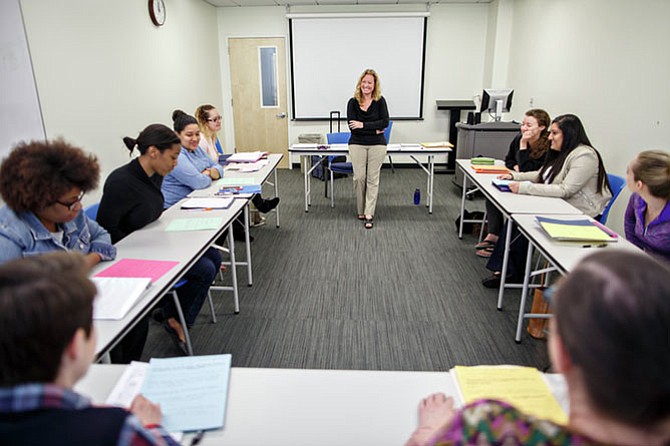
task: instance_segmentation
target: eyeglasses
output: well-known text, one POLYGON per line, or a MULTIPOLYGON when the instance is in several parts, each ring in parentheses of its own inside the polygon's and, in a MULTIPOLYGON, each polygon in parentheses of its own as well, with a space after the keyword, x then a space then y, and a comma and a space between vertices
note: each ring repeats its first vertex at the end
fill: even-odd
POLYGON ((85 194, 85 191, 81 191, 79 195, 73 202, 69 203, 65 203, 58 201, 54 202, 61 205, 67 207, 70 212, 74 210, 77 206, 77 205, 81 204, 81 200, 82 200, 85 194))
POLYGON ((222 116, 219 115, 211 118, 209 118, 206 120, 209 122, 217 122, 222 120, 222 116))

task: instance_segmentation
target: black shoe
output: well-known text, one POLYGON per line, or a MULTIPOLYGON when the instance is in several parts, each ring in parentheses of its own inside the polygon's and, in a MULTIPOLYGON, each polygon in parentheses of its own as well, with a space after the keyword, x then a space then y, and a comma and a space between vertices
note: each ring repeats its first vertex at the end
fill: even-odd
POLYGON ((500 281, 501 283, 500 274, 492 274, 492 275, 482 280, 482 285, 487 288, 490 288, 495 289, 500 287, 500 281))
MULTIPOLYGON (((233 237, 235 241, 244 242, 246 241, 245 234, 244 230, 241 230, 237 231, 233 231, 233 237)), ((249 241, 252 242, 254 241, 254 238, 251 234, 249 237, 249 241)))
POLYGON ((163 323, 166 319, 165 315, 162 309, 163 308, 155 308, 151 313, 151 317, 155 322, 159 323, 163 323))
POLYGON ((265 199, 257 200, 258 202, 254 204, 258 210, 262 213, 267 213, 271 211, 275 208, 276 208, 280 200, 279 197, 275 197, 275 198, 268 200, 265 199))
POLYGON ((176 331, 165 321, 162 325, 164 329, 168 334, 175 345, 183 354, 188 355, 188 351, 187 348, 186 343, 181 341, 176 331))

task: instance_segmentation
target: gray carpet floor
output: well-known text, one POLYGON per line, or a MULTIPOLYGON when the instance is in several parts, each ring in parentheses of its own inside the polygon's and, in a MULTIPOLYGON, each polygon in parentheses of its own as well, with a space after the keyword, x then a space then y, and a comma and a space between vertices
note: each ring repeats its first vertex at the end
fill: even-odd
MULTIPOLYGON (((212 292, 219 322, 212 324, 205 304, 191 333, 196 354, 232 353, 234 367, 250 367, 435 371, 445 371, 456 365, 495 364, 520 364, 542 368, 547 366, 546 342, 532 339, 525 333, 521 345, 513 342, 520 291, 507 291, 503 312, 495 310, 497 290, 485 289, 479 281, 489 273, 484 268, 485 260, 474 256, 475 235, 469 234, 459 241, 454 223, 460 207, 460 189, 451 183, 452 175, 435 175, 434 211, 430 216, 425 206, 426 192, 425 173, 415 168, 389 169, 383 168, 374 228, 367 231, 355 217, 355 201, 350 177, 335 180, 335 208, 331 209, 323 193, 323 181, 313 180, 312 205, 308 214, 303 211, 303 177, 299 169, 279 171, 281 226, 276 229, 273 215, 268 215, 266 225, 252 229, 253 287, 246 286, 246 270, 238 269, 241 312, 234 315, 232 293, 212 292), (421 188, 422 205, 412 205, 415 188, 421 188)), ((179 352, 158 324, 152 323, 143 358, 177 356, 179 352)), ((465 205, 468 210, 483 209, 483 200, 476 198, 465 205)), ((236 252, 243 257, 243 244, 237 243, 236 252)), ((231 283, 229 272, 223 283, 231 283)), ((266 187, 265 197, 269 197, 270 189, 266 187)))

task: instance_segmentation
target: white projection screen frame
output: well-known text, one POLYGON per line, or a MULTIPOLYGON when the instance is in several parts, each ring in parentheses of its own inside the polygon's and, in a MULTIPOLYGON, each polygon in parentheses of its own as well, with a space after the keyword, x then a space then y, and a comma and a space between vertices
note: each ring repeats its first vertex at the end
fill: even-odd
POLYGON ((291 41, 292 107, 294 120, 328 120, 331 111, 340 111, 345 118, 347 101, 352 97, 358 77, 366 68, 372 68, 379 74, 382 93, 388 104, 390 116, 394 119, 422 119, 425 48, 427 13, 409 13, 409 15, 323 15, 316 16, 288 15, 291 41))

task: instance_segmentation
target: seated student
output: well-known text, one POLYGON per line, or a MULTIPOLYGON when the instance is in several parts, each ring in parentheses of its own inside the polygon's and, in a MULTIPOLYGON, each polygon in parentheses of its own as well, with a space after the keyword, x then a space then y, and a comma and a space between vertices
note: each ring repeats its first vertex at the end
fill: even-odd
POLYGON ((455 411, 453 399, 441 393, 433 394, 421 401, 419 408, 419 424, 406 446, 429 445, 601 445, 669 445, 670 440, 670 355, 668 349, 668 335, 670 316, 670 268, 647 255, 614 249, 607 249, 587 257, 560 283, 554 298, 554 318, 550 320, 551 332, 548 347, 555 370, 566 378, 569 401, 569 418, 566 426, 527 415, 507 403, 491 400, 479 400, 455 411))
POLYGON ((79 251, 86 255, 87 264, 92 267, 102 260, 115 259, 116 251, 107 232, 83 212, 81 200, 86 192, 96 188, 99 178, 99 166, 95 157, 61 140, 20 142, 3 161, 0 167, 0 193, 6 204, 0 211, 0 264, 12 259, 53 251, 79 251))
MULTIPOLYGON (((532 109, 527 111, 521 125, 521 133, 514 138, 510 144, 508 153, 505 158, 505 167, 518 172, 537 171, 541 168, 550 143, 548 139, 549 132, 550 118, 547 112, 541 109, 532 109)), ((475 246, 477 256, 486 258, 490 257, 499 238, 503 223, 503 214, 487 199, 486 206, 488 226, 488 232, 484 239, 475 246)))
MULTIPOLYGON (((509 174, 500 175, 499 178, 517 180, 510 183, 510 189, 512 193, 562 198, 585 214, 595 218, 600 216, 612 196, 604 165, 599 153, 592 145, 579 118, 575 115, 567 114, 556 117, 551 124, 549 138, 551 145, 541 169, 533 172, 513 172, 509 174)), ((527 245, 525 237, 519 235, 518 231, 514 231, 510 251, 508 266, 508 274, 511 280, 518 280, 523 272, 527 245)), ((499 288, 505 243, 498 242, 486 267, 493 272, 492 276, 485 278, 482 282, 485 287, 499 288)))
POLYGON ((670 262, 670 153, 657 150, 650 150, 639 153, 629 164, 626 173, 627 186, 633 193, 626 209, 624 224, 626 238, 634 244, 649 253, 670 262))
POLYGON ((196 119, 180 110, 175 110, 172 115, 173 127, 181 142, 181 150, 178 163, 174 170, 164 177, 161 189, 164 197, 164 208, 170 207, 195 190, 208 188, 212 184, 212 180, 219 180, 223 175, 223 170, 220 165, 209 157, 199 145, 200 137, 200 131, 196 119))
POLYGON ((95 356, 96 334, 92 321, 93 303, 96 292, 95 286, 87 277, 88 269, 83 254, 59 252, 12 261, 0 266, 0 362, 0 445, 178 445, 160 426, 161 408, 140 395, 135 398, 129 411, 119 408, 93 406, 89 400, 73 391, 73 387, 86 373, 95 356))
MULTIPOLYGON (((209 104, 205 104, 198 107, 195 112, 195 116, 200 130, 200 138, 199 147, 205 151, 212 160, 218 162, 221 155, 223 155, 223 151, 216 132, 221 131, 221 125, 222 117, 214 106, 209 104)), ((263 213, 271 212, 278 204, 280 199, 276 197, 269 200, 262 198, 260 194, 255 194, 252 198, 252 202, 259 211, 263 213)))
MULTIPOLYGON (((181 149, 179 137, 169 128, 161 124, 153 124, 146 127, 136 139, 125 137, 123 141, 131 154, 136 147, 140 156, 113 171, 106 180, 97 218, 100 224, 109 230, 115 243, 137 230, 158 219, 162 214, 164 207, 164 199, 161 189, 163 178, 171 172, 182 158, 180 154, 181 149)), ((209 247, 184 276, 189 282, 180 288, 178 294, 180 303, 187 326, 192 326, 208 294, 209 289, 221 265, 222 257, 219 251, 209 247)), ((182 351, 186 351, 184 330, 178 320, 178 311, 172 299, 166 299, 159 319, 163 320, 164 328, 182 351)), ((122 346, 127 354, 118 362, 127 362, 139 359, 148 332, 148 324, 146 320, 138 324, 132 336, 125 336, 130 339, 122 346)))

